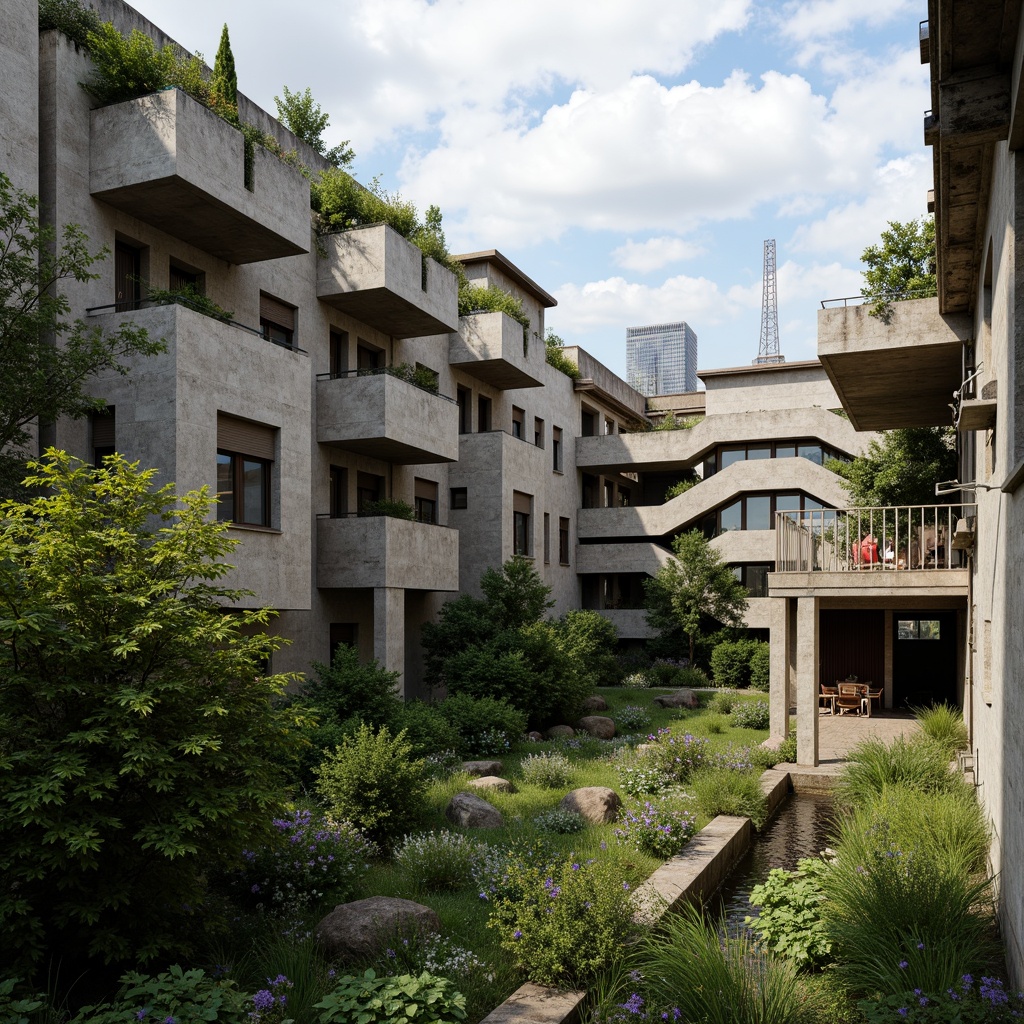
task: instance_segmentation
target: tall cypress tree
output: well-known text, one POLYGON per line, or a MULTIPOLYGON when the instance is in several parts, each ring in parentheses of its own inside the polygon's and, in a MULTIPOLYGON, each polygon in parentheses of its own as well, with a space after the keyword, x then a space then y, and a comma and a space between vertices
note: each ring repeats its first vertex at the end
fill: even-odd
POLYGON ((234 59, 231 49, 228 28, 225 22, 223 28, 210 83, 211 100, 213 106, 228 106, 237 110, 237 78, 234 59))

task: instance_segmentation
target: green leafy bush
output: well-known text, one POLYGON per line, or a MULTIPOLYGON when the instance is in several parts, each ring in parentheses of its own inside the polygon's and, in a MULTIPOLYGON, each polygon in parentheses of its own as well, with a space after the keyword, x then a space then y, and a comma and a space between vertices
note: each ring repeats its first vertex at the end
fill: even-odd
POLYGON ((677 481, 668 487, 665 493, 664 500, 667 502, 693 488, 699 481, 695 475, 691 477, 677 481))
MULTIPOLYGON (((439 378, 436 372, 427 367, 413 365, 405 363, 400 363, 385 368, 385 372, 390 375, 436 395, 439 391, 439 378)), ((364 372, 371 374, 381 372, 378 370, 359 371, 361 376, 364 372)))
POLYGON ((613 623, 596 611, 590 610, 576 610, 568 612, 557 623, 557 640, 560 647, 573 660, 581 686, 595 687, 616 685, 622 675, 615 654, 617 631, 613 623))
POLYGON ((234 315, 232 311, 225 310, 199 290, 195 284, 189 283, 174 290, 148 288, 148 300, 156 305, 177 304, 184 305, 202 314, 224 322, 230 322, 234 315))
POLYGON ((795 736, 791 734, 780 742, 776 749, 778 760, 776 763, 796 763, 797 753, 797 741, 795 736))
POLYGON ((755 918, 747 917, 746 921, 758 934, 769 951, 793 960, 798 967, 821 967, 829 961, 832 946, 821 913, 821 905, 824 900, 823 878, 830 867, 822 858, 801 858, 795 871, 773 868, 764 882, 753 887, 750 894, 750 904, 761 909, 755 918))
POLYGON ((578 367, 562 350, 564 343, 562 339, 556 335, 549 329, 545 337, 546 349, 546 362, 560 371, 574 381, 580 379, 580 371, 578 367))
POLYGON ((767 820, 767 799, 761 787, 759 778, 753 774, 724 767, 716 767, 696 773, 689 784, 699 812, 706 817, 713 817, 720 814, 749 817, 757 829, 767 820))
POLYGON ((586 820, 576 812, 559 808, 554 808, 535 815, 532 820, 533 827, 539 832, 559 835, 574 834, 584 831, 587 826, 586 820))
POLYGON ((629 674, 623 678, 621 684, 624 688, 631 689, 647 689, 655 685, 656 679, 648 672, 642 671, 638 671, 629 674))
POLYGON ((7 1024, 30 1024, 32 1018, 41 1012, 45 1013, 46 998, 43 994, 21 995, 15 995, 15 990, 22 981, 18 978, 8 978, 0 981, 0 1019, 7 1024))
POLYGON ((728 721, 725 716, 710 714, 704 717, 700 724, 703 731, 710 735, 718 735, 724 733, 728 721))
POLYGON ((37 496, 28 502, 4 502, 0 516, 0 718, 0 877, 0 943, 11 965, 45 956, 47 945, 101 958, 149 957, 187 945, 192 916, 205 902, 208 875, 235 865, 246 847, 270 835, 287 779, 284 767, 297 751, 301 716, 279 704, 289 676, 263 676, 260 664, 284 642, 262 632, 270 613, 233 611, 247 593, 223 587, 217 582, 231 569, 222 561, 234 545, 211 515, 213 501, 204 490, 176 497, 171 485, 151 491, 154 474, 112 455, 96 470, 51 449, 27 482, 37 496))
POLYGON ((683 688, 707 688, 710 684, 709 679, 702 669, 691 667, 681 667, 677 671, 673 680, 674 685, 683 688))
POLYGON ((615 834, 619 841, 652 856, 666 859, 679 853, 697 831, 696 819, 690 812, 674 810, 661 803, 654 804, 646 800, 641 807, 624 809, 620 814, 615 834))
POLYGON ((40 32, 50 29, 57 29, 78 47, 86 47, 88 43, 88 35, 98 30, 101 23, 99 17, 91 7, 87 7, 78 0, 39 0, 38 20, 40 32))
POLYGON ((613 712, 614 720, 619 732, 634 732, 648 727, 650 723, 650 714, 647 709, 636 705, 626 705, 613 712))
POLYGON ((333 990, 314 1008, 321 1011, 318 1019, 321 1024, 445 1024, 466 1019, 465 998, 447 979, 424 972, 418 976, 408 975, 378 977, 371 968, 359 976, 346 976, 338 979, 333 990))
POLYGON ((723 693, 718 693, 713 695, 706 705, 706 709, 712 713, 722 715, 727 715, 731 713, 734 707, 738 703, 738 699, 731 694, 723 693))
POLYGON ((460 739, 457 729, 450 723, 437 706, 420 700, 412 700, 399 704, 388 726, 395 732, 404 731, 415 756, 420 757, 459 747, 460 739))
POLYGON ((408 239, 415 233, 419 225, 418 215, 414 204, 401 198, 398 194, 389 194, 381 184, 379 178, 374 178, 368 186, 362 186, 343 168, 329 168, 310 181, 312 209, 318 213, 323 231, 338 231, 360 226, 381 223, 386 224, 408 239))
POLYGON ((732 710, 731 717, 733 725, 738 727, 761 730, 769 728, 770 720, 770 707, 768 701, 757 700, 740 702, 732 710))
POLYGON ((394 852, 394 861, 411 880, 417 889, 428 891, 447 891, 460 889, 473 883, 475 869, 484 851, 484 845, 461 834, 445 830, 407 835, 394 852))
POLYGON ((968 747, 968 733, 960 709, 943 704, 917 710, 915 714, 924 734, 938 744, 947 754, 949 758, 953 758, 957 752, 968 747))
POLYGON ((382 516, 410 521, 415 521, 416 517, 415 509, 407 502, 401 499, 391 499, 383 498, 364 502, 359 509, 359 516, 373 517, 382 516))
POLYGON ((364 723, 355 735, 345 739, 342 745, 324 759, 317 771, 317 787, 333 817, 351 822, 370 839, 388 850, 417 819, 421 809, 425 783, 424 761, 411 757, 412 749, 403 732, 393 737, 386 726, 376 732, 364 723))
POLYGON ((524 783, 545 788, 560 788, 569 785, 574 775, 573 765, 564 755, 556 752, 544 752, 536 754, 530 754, 521 762, 520 775, 524 783))
POLYGON ((134 1020, 169 1021, 216 1021, 220 1024, 248 1024, 249 999, 237 989, 233 980, 209 978, 202 969, 185 970, 174 964, 164 973, 153 976, 130 971, 121 978, 122 986, 113 1002, 83 1007, 71 1024, 122 1024, 134 1020))
POLYGON ((476 285, 466 282, 460 285, 458 296, 458 312, 460 317, 482 312, 502 312, 511 317, 522 325, 524 334, 524 351, 526 346, 527 334, 530 324, 530 320, 525 311, 521 300, 510 293, 499 288, 476 285))
POLYGON ((100 104, 110 104, 134 98, 164 89, 170 84, 179 58, 177 49, 169 44, 161 49, 157 49, 152 39, 136 28, 127 37, 123 36, 111 22, 104 22, 87 35, 87 44, 95 69, 83 88, 100 104))
POLYGON ((867 1024, 884 1024, 895 1021, 904 1021, 913 1024, 1009 1024, 1024 1017, 1024 994, 1017 992, 1007 992, 1000 978, 984 976, 976 980, 970 974, 962 976, 957 984, 944 991, 924 991, 919 988, 907 988, 900 992, 858 1001, 857 1006, 867 1024))
POLYGON ((718 643, 711 655, 711 667, 715 686, 737 688, 745 688, 751 684, 751 659, 756 649, 755 642, 746 640, 718 643))
POLYGON ((569 860, 553 865, 521 860, 511 865, 504 876, 505 890, 491 901, 492 910, 487 925, 499 932, 501 947, 532 982, 550 985, 581 985, 615 962, 633 931, 633 909, 628 885, 614 874, 614 869, 604 862, 583 863, 569 860))
POLYGON ((768 693, 770 687, 770 647, 768 643, 755 641, 755 646, 749 662, 750 668, 750 688, 768 693))
POLYGON ((516 742, 526 731, 527 715, 504 700, 488 696, 474 697, 466 693, 454 693, 437 705, 437 709, 458 732, 460 750, 466 754, 488 754, 496 751, 484 747, 493 747, 494 736, 500 732, 509 743, 516 742), (484 740, 485 735, 489 739, 489 743, 484 740))

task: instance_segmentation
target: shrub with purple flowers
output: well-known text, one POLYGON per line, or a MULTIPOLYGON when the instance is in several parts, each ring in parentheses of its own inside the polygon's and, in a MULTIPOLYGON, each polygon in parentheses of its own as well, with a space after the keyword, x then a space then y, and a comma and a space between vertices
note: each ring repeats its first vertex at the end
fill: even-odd
POLYGON ((668 728, 659 728, 656 733, 648 735, 647 742, 634 763, 619 767, 620 778, 623 789, 631 795, 659 792, 675 784, 687 782, 694 773, 714 762, 714 757, 709 750, 709 742, 706 738, 696 737, 689 733, 676 737, 668 728))
POLYGON ((328 893, 337 902, 349 899, 369 865, 368 861, 378 854, 377 848, 348 822, 335 822, 306 810, 297 810, 273 822, 277 832, 276 841, 259 849, 245 851, 246 864, 233 880, 232 889, 252 905, 275 910, 297 910, 314 905, 328 893))
POLYGON ((1000 978, 982 977, 977 981, 969 974, 965 974, 959 983, 940 993, 928 992, 918 988, 859 1002, 858 1006, 867 1024, 879 1024, 903 1021, 913 1024, 1001 1024, 1024 1019, 1024 992, 1007 992, 1000 978))
POLYGON ((622 732, 634 732, 641 729, 646 729, 650 723, 650 712, 639 705, 626 705, 614 712, 614 720, 618 729, 622 732))
POLYGON ((732 724, 738 727, 753 729, 768 729, 770 722, 770 710, 768 702, 763 700, 739 702, 732 710, 731 714, 732 724))
POLYGON ((652 803, 646 800, 641 807, 626 810, 620 815, 619 826, 614 832, 619 841, 652 856, 666 859, 680 852, 696 832, 696 818, 691 812, 673 810, 662 803, 652 803))
POLYGON ((493 900, 488 927, 498 930, 502 948, 509 954, 515 966, 533 982, 550 985, 580 985, 615 962, 634 929, 630 886, 606 863, 568 860, 550 867, 537 863, 520 863, 509 868, 514 877, 503 896, 493 900))
POLYGON ((253 1009, 249 1014, 250 1024, 290 1024, 291 1018, 288 1007, 290 993, 293 987, 293 982, 281 973, 274 978, 266 978, 266 987, 259 990, 251 997, 253 1009))

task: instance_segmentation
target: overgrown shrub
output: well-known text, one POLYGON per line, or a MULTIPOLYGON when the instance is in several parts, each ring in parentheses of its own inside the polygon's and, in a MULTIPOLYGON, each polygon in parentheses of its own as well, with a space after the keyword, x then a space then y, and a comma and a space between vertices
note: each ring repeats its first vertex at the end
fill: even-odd
POLYGON ((521 762, 520 775, 524 783, 545 788, 558 788, 568 786, 574 775, 573 765, 564 755, 556 752, 544 752, 536 754, 530 754, 521 762))
POLYGON ((699 481, 695 474, 685 479, 679 480, 669 486, 665 492, 664 501, 667 502, 693 488, 699 481))
POLYGON ((412 700, 405 702, 400 702, 389 723, 393 732, 404 731, 414 756, 419 757, 445 750, 458 748, 460 743, 459 731, 450 723, 437 706, 418 700, 412 700))
POLYGON ((716 693, 707 701, 706 710, 714 714, 727 715, 731 713, 734 707, 738 702, 738 698, 729 693, 716 693))
POLYGON ((660 729, 653 738, 655 742, 648 745, 639 759, 641 764, 659 769, 673 782, 685 783, 697 772, 714 762, 707 739, 686 732, 681 736, 673 735, 670 729, 660 729))
POLYGON ((484 850, 483 844, 470 839, 464 835, 446 830, 407 835, 394 851, 394 860, 417 888, 426 891, 447 891, 460 889, 471 884, 474 877, 474 869, 484 850))
POLYGON ((753 887, 750 894, 750 904, 760 909, 757 917, 746 917, 746 923, 756 931, 768 951, 790 959, 799 967, 821 967, 829 961, 832 946, 821 913, 821 905, 825 899, 822 879, 831 868, 821 857, 799 859, 796 871, 773 868, 764 882, 753 887))
POLYGON ((770 707, 767 701, 757 700, 740 702, 734 707, 731 714, 732 724, 737 727, 762 730, 770 726, 770 707))
POLYGON ((715 686, 737 688, 746 688, 751 682, 751 659, 756 650, 755 642, 747 640, 720 642, 711 653, 711 667, 715 686))
POLYGON ((564 344, 563 340, 548 329, 545 340, 546 344, 546 361, 574 381, 579 379, 581 374, 578 366, 561 350, 564 344))
POLYGON ((355 735, 345 739, 342 745, 326 757, 317 770, 317 787, 334 818, 350 821, 370 839, 385 849, 389 849, 398 838, 407 832, 420 813, 425 785, 424 761, 412 758, 412 748, 402 732, 393 737, 385 726, 376 732, 364 723, 355 735))
POLYGON ((468 282, 460 285, 458 296, 458 312, 460 317, 480 312, 502 312, 511 317, 521 324, 523 329, 525 351, 530 320, 525 311, 521 300, 510 293, 496 287, 479 286, 468 282))
POLYGON ((647 689, 652 687, 658 681, 649 672, 643 671, 636 671, 625 676, 622 680, 621 684, 624 688, 631 689, 647 689))
POLYGON ((337 980, 333 989, 314 1008, 321 1011, 317 1020, 322 1024, 433 1024, 445 1024, 466 1019, 465 998, 447 979, 424 972, 418 976, 410 975, 376 977, 376 972, 370 969, 359 976, 345 976, 337 980))
POLYGON ((759 778, 753 774, 724 767, 714 767, 695 774, 690 783, 690 789, 701 814, 707 817, 714 817, 719 814, 749 817, 757 829, 767 820, 767 799, 761 787, 759 778))
POLYGON ((38 11, 39 30, 57 29, 78 47, 86 47, 88 43, 88 35, 98 30, 101 22, 99 17, 93 9, 84 5, 78 0, 39 0, 38 11))
POLYGON ((379 178, 374 178, 368 186, 361 185, 343 168, 329 168, 310 180, 311 206, 319 216, 321 229, 327 231, 343 230, 364 225, 383 223, 391 227, 404 237, 411 238, 419 225, 418 215, 414 204, 401 198, 398 194, 389 194, 381 184, 379 178))
POLYGON ((526 730, 527 715, 504 700, 488 696, 474 697, 466 693, 454 693, 436 706, 438 710, 458 732, 461 751, 467 755, 485 755, 498 752, 494 748, 497 735, 502 733, 507 744, 516 743, 526 730))
POLYGON ((686 688, 707 688, 710 684, 707 676, 701 668, 691 667, 683 667, 677 670, 673 682, 677 687, 686 688))
POLYGON ((652 856, 666 859, 680 852, 696 832, 696 819, 690 812, 674 810, 661 803, 646 801, 639 807, 626 809, 620 814, 615 834, 619 841, 652 856))
POLYGON ((724 716, 720 715, 708 714, 702 720, 700 724, 703 731, 710 735, 718 735, 724 733, 728 723, 728 719, 724 716))
POLYGON ((575 610, 569 612, 558 621, 557 636, 559 646, 573 661, 582 686, 595 687, 616 685, 622 675, 614 652, 617 642, 617 632, 615 626, 604 616, 594 610, 575 610))
POLYGON ((373 726, 380 726, 392 722, 402 701, 397 692, 399 673, 385 670, 375 658, 363 663, 356 648, 347 644, 339 644, 329 666, 314 661, 312 678, 307 679, 297 703, 317 708, 321 722, 341 723, 356 718, 373 726))
POLYGON ((582 985, 615 962, 634 929, 629 887, 606 862, 565 861, 552 866, 522 860, 511 866, 505 877, 505 894, 493 900, 488 926, 497 929, 503 949, 532 982, 549 985, 582 985))
POLYGON ((948 791, 964 783, 950 770, 949 759, 944 749, 925 735, 908 739, 901 735, 889 744, 877 739, 864 740, 851 750, 837 780, 834 791, 837 802, 851 806, 863 806, 869 803, 888 786, 902 786, 922 792, 948 791))
POLYGON ((195 285, 195 284, 190 283, 173 290, 148 288, 147 300, 157 305, 176 304, 183 305, 211 318, 224 322, 232 321, 234 315, 232 311, 225 310, 207 296, 195 285))
POLYGON ((272 822, 277 833, 273 842, 244 851, 244 868, 229 877, 231 888, 243 902, 277 911, 300 911, 315 906, 327 894, 336 902, 344 902, 352 897, 371 860, 377 853, 376 847, 346 821, 334 822, 306 810, 297 810, 272 822))
POLYGON ((576 812, 559 808, 555 808, 535 815, 532 820, 533 827, 539 832, 559 835, 574 834, 584 831, 587 826, 586 820, 576 812))
POLYGON ((664 659, 657 659, 652 664, 649 671, 657 680, 659 685, 665 687, 676 685, 678 673, 681 668, 688 667, 677 661, 664 659))
POLYGON ((648 710, 637 705, 625 705, 612 713, 619 732, 634 732, 641 729, 646 729, 650 722, 650 714, 648 710))
POLYGON ((756 646, 750 658, 750 688, 768 693, 770 687, 770 644, 763 642, 755 642, 756 646))
POLYGON ((949 758, 953 758, 957 752, 966 748, 968 743, 968 733, 960 710, 945 703, 918 710, 914 713, 924 734, 942 747, 949 758))

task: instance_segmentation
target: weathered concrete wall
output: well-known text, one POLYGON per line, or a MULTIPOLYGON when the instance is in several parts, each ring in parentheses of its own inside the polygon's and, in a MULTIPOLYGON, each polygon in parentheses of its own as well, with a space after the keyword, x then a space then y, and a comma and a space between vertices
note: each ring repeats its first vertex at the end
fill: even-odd
POLYGON ((839 408, 841 404, 823 367, 816 360, 788 364, 742 367, 725 370, 702 371, 698 374, 706 385, 706 413, 708 417, 775 410, 793 410, 819 407, 825 410, 839 408))
POLYGON ((0 35, 0 169, 8 176, 15 187, 34 194, 38 193, 39 118, 38 75, 38 0, 11 0, 4 4, 3 31, 0 35))

